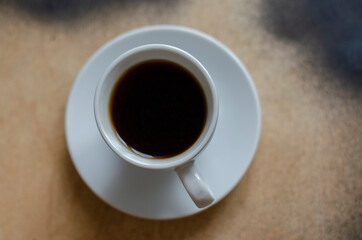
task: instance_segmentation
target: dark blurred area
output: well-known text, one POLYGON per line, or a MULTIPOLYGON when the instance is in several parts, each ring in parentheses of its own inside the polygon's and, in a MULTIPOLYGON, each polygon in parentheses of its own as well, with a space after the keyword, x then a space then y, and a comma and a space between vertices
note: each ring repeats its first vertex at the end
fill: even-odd
POLYGON ((0 4, 6 4, 12 6, 29 14, 34 17, 49 21, 63 21, 76 19, 81 17, 92 12, 102 9, 102 7, 119 5, 130 4, 143 1, 144 2, 151 2, 158 3, 166 5, 171 4, 178 0, 0 0, 0 4))
MULTIPOLYGON (((314 56, 318 56, 318 62, 323 61, 325 66, 332 70, 336 73, 340 74, 343 79, 347 78, 350 85, 362 87, 362 0, 263 0, 263 6, 264 22, 267 29, 282 38, 300 43, 309 48, 314 56)), ((127 4, 133 4, 139 2, 145 2, 156 3, 160 6, 172 5, 180 0, 0 0, 0 7, 4 4, 12 7, 43 21, 61 21, 66 22, 78 19, 92 12, 98 11, 105 7, 121 7, 127 4)))
POLYGON ((280 37, 300 43, 311 48, 313 54, 317 55, 322 54, 326 64, 332 69, 348 77, 351 82, 355 85, 362 86, 362 0, 297 0, 293 1, 287 0, 264 0, 263 10, 265 14, 264 22, 269 30, 280 37))

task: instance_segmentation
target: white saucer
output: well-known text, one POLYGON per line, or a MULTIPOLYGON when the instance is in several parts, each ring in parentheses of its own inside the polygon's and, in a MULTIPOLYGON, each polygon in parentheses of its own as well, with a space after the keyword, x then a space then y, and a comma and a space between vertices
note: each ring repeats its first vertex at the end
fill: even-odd
POLYGON ((204 210, 196 207, 188 195, 174 171, 164 171, 158 172, 137 168, 118 158, 106 144, 99 133, 95 121, 93 111, 93 99, 97 83, 106 67, 119 55, 132 48, 140 45, 154 43, 163 43, 178 47, 190 53, 200 61, 209 72, 216 85, 220 106, 219 119, 214 136, 207 148, 196 161, 205 179, 214 193, 216 199, 215 204, 228 194, 238 183, 250 164, 256 150, 259 139, 261 124, 261 113, 258 96, 251 78, 243 65, 231 51, 215 39, 203 33, 188 28, 175 26, 152 26, 142 28, 120 35, 103 46, 95 53, 85 65, 76 80, 70 94, 66 111, 65 124, 66 138, 70 155, 77 170, 85 182, 93 192, 110 205, 119 210, 135 216, 152 219, 170 219, 183 217, 197 213, 204 210))

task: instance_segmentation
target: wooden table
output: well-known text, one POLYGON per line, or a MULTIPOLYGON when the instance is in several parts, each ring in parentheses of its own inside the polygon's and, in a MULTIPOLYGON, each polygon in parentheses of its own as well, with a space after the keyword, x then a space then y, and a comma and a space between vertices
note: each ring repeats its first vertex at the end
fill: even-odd
POLYGON ((52 12, 52 5, 40 10, 26 1, 0 2, 0 239, 199 239, 362 239, 362 154, 361 145, 362 127, 361 90, 360 86, 344 84, 345 79, 326 67, 316 55, 305 46, 279 37, 267 29, 263 15, 263 0, 250 1, 246 0, 132 1, 109 1, 89 10, 80 11, 95 1, 80 1, 73 12, 65 7, 64 11, 52 12), (64 133, 64 113, 69 92, 79 70, 96 49, 112 38, 124 32, 141 26, 164 23, 188 26, 205 32, 215 37, 232 49, 242 60, 252 75, 260 96, 263 115, 261 140, 255 158, 246 175, 231 194, 211 209, 191 217, 169 221, 155 221, 139 219, 119 212, 104 203, 89 190, 74 169, 66 147, 64 133))

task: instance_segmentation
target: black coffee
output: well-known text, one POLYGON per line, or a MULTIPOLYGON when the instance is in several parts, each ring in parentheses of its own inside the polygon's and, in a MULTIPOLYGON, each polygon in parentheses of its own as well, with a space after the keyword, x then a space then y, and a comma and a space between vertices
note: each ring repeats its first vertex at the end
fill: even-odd
POLYGON ((135 152, 144 156, 152 158, 166 158, 177 155, 183 152, 193 145, 200 135, 204 127, 207 111, 206 100, 203 91, 195 78, 188 70, 177 64, 163 60, 153 60, 151 61, 146 61, 134 66, 122 75, 115 86, 111 95, 110 108, 110 116, 114 127, 119 136, 126 145, 135 152))

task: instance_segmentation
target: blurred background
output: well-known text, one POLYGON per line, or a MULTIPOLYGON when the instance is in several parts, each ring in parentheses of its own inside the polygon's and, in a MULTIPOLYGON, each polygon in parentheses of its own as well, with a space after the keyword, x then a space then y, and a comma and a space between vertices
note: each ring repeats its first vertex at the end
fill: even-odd
POLYGON ((223 0, 103 0, 0 0, 0 239, 362 239, 362 151, 361 147, 362 127, 362 2, 358 0, 294 0, 223 0), (214 207, 197 215, 183 219, 168 221, 152 221, 135 218, 119 212, 99 200, 84 184, 73 167, 66 147, 64 133, 64 113, 69 92, 80 69, 90 56, 107 41, 129 30, 153 24, 173 24, 191 27, 211 35, 225 44, 243 61, 255 82, 261 102, 263 117, 261 140, 255 158, 247 173, 232 193, 214 207))

